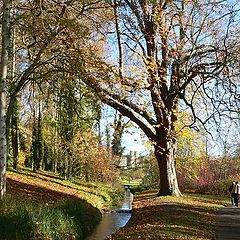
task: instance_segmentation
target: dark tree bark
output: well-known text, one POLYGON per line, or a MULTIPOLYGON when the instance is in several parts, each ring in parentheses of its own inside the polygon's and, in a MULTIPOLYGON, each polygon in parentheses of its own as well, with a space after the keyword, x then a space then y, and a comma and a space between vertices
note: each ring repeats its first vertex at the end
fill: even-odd
POLYGON ((34 118, 32 130, 32 139, 31 152, 32 164, 33 172, 35 172, 40 169, 40 164, 38 162, 38 145, 37 140, 38 142, 37 132, 37 128, 36 117, 34 113, 34 118))
POLYGON ((122 147, 122 138, 124 130, 124 124, 121 113, 118 117, 118 115, 116 112, 114 122, 114 130, 112 142, 112 150, 114 155, 120 157, 122 156, 124 149, 124 147, 122 147))

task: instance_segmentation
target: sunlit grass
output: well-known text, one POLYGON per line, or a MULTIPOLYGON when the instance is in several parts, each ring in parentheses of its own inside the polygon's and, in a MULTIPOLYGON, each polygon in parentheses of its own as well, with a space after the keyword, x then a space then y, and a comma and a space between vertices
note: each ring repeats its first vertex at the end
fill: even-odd
POLYGON ((50 188, 53 190, 64 192, 71 195, 75 196, 80 197, 86 200, 96 207, 101 208, 108 206, 108 207, 112 207, 116 205, 120 201, 122 194, 122 192, 114 186, 114 187, 109 184, 94 183, 86 182, 76 178, 73 183, 65 180, 57 174, 49 172, 43 171, 38 171, 37 174, 26 168, 22 168, 17 171, 13 170, 9 170, 7 174, 8 177, 15 179, 15 178, 19 181, 30 184, 36 184, 43 187, 50 188))
POLYGON ((141 184, 141 181, 137 181, 122 179, 124 180, 120 180, 120 183, 124 185, 135 186, 133 187, 138 186, 141 184))
POLYGON ((189 239, 193 240, 208 239, 216 239, 216 210, 229 203, 229 199, 227 197, 223 197, 210 195, 205 195, 185 194, 181 197, 166 196, 162 197, 156 197, 156 192, 146 192, 135 197, 133 215, 128 225, 108 239, 122 240, 129 239, 133 240, 138 239, 157 239, 155 240, 164 239, 189 239))

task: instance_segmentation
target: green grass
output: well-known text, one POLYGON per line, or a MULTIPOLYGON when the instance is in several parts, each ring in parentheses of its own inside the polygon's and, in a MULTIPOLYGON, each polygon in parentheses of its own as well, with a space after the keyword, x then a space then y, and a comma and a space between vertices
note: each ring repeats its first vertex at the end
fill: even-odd
POLYGON ((44 171, 40 171, 36 173, 32 172, 29 168, 22 168, 16 171, 12 169, 9 169, 8 174, 9 177, 13 176, 18 178, 22 178, 26 181, 34 184, 35 182, 42 185, 47 184, 49 188, 59 190, 61 186, 63 193, 67 188, 67 191, 72 191, 71 195, 72 194, 79 196, 86 200, 94 206, 100 209, 103 208, 114 208, 121 201, 122 197, 122 192, 119 186, 111 186, 111 184, 107 184, 90 182, 86 182, 82 180, 76 178, 73 182, 67 181, 65 180, 57 174, 49 172, 44 171))
POLYGON ((120 183, 124 185, 128 185, 131 186, 129 187, 134 186, 134 187, 140 185, 141 183, 141 181, 135 181, 129 180, 131 181, 127 180, 120 180, 120 183))
POLYGON ((23 168, 16 171, 12 170, 8 170, 7 175, 7 194, 5 199, 0 202, 0 240, 32 240, 39 239, 43 240, 47 239, 55 240, 64 239, 62 240, 82 239, 93 230, 96 225, 101 219, 101 209, 107 209, 112 208, 115 203, 121 200, 122 191, 118 188, 109 184, 88 183, 76 178, 74 182, 67 181, 56 174, 43 171, 34 173, 29 169, 23 168))
POLYGON ((101 219, 101 212, 96 208, 85 201, 74 199, 61 202, 55 205, 38 204, 27 201, 23 201, 8 195, 5 200, 1 202, 0 213, 0 239, 11 240, 41 239, 50 239, 54 240, 61 239, 83 239, 95 226, 101 219))

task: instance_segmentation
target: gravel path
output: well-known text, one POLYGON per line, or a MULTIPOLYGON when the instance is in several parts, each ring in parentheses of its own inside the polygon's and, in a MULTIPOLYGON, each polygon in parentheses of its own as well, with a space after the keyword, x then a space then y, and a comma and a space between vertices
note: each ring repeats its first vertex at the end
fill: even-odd
POLYGON ((219 210, 217 218, 217 240, 240 240, 240 207, 231 206, 229 205, 219 210))

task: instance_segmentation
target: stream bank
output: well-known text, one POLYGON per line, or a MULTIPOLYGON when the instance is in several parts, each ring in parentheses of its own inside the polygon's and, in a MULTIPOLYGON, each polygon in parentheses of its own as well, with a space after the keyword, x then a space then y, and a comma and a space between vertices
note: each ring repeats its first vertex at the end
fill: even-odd
POLYGON ((94 230, 85 240, 102 240, 106 239, 106 237, 112 234, 118 230, 119 229, 125 226, 131 217, 132 203, 133 199, 133 195, 130 190, 128 186, 125 186, 124 197, 122 207, 113 212, 105 213, 104 212, 102 219, 99 224, 98 224, 94 230))

